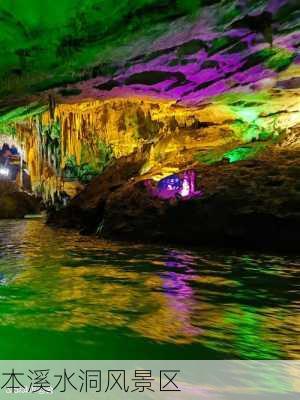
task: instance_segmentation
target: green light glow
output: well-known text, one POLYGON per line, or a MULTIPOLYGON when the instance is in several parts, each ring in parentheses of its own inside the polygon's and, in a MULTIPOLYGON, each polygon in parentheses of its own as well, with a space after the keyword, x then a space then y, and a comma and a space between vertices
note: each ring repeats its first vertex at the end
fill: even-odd
POLYGON ((258 152, 259 152, 263 149, 260 145, 260 147, 252 147, 248 146, 250 147, 239 147, 235 149, 229 151, 224 154, 223 158, 228 159, 230 163, 234 163, 240 161, 249 159, 256 156, 258 152))
POLYGON ((237 117, 248 123, 250 123, 256 120, 257 119, 259 114, 259 110, 255 108, 239 108, 237 112, 237 117))
POLYGON ((274 49, 275 53, 265 64, 267 68, 273 69, 277 71, 281 71, 287 68, 292 62, 294 58, 294 54, 287 50, 288 49, 276 48, 278 49, 274 49))
POLYGON ((37 103, 34 103, 27 106, 21 107, 19 107, 0 116, 0 124, 3 123, 5 124, 9 122, 14 122, 29 118, 32 116, 45 112, 48 108, 48 105, 41 105, 37 103))
MULTIPOLYGON (((275 354, 277 356, 280 350, 276 344, 266 340, 264 330, 265 320, 259 315, 258 311, 255 307, 243 306, 232 310, 224 318, 226 323, 231 325, 231 328, 234 332, 236 345, 239 350, 240 354, 246 354, 251 359, 257 358, 258 348, 262 359, 273 359, 275 354)), ((278 385, 278 390, 282 386, 278 385)), ((271 379, 272 375, 268 377, 271 379)))
POLYGON ((116 1, 106 0, 61 0, 58 4, 52 1, 28 0, 2 0, 0 6, 0 78, 2 78, 0 93, 6 95, 12 92, 32 92, 60 84, 72 82, 92 73, 94 68, 98 68, 102 75, 119 65, 126 54, 130 57, 133 48, 125 47, 144 37, 150 41, 167 31, 170 19, 185 16, 195 15, 201 4, 198 0, 187 1, 181 0, 174 2, 170 0, 120 0, 116 1), (122 46, 122 54, 119 53, 122 46))

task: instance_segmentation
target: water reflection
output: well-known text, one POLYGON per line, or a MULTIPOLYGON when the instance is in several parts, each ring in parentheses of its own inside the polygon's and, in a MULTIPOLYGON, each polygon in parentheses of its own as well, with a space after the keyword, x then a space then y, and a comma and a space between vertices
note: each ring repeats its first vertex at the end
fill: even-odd
POLYGON ((72 336, 80 342, 86 358, 102 358, 96 351, 99 335, 107 334, 102 345, 106 347, 108 357, 113 354, 111 349, 117 339, 132 344, 131 358, 141 358, 148 348, 175 358, 300 358, 299 279, 299 261, 294 257, 242 254, 187 251, 156 246, 129 245, 101 241, 64 230, 53 230, 39 221, 0 221, 0 330, 9 327, 25 332, 31 330, 72 336), (138 350, 133 347, 139 342, 138 350))

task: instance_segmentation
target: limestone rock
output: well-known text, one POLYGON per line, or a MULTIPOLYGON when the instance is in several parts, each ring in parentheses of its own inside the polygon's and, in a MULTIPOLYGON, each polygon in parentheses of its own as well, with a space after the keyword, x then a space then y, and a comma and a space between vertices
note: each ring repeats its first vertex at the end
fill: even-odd
POLYGON ((118 162, 109 168, 101 175, 97 177, 78 195, 73 199, 67 207, 58 211, 54 210, 50 210, 48 216, 48 223, 51 224, 68 228, 77 228, 83 233, 95 233, 103 219, 103 214, 106 202, 109 196, 115 191, 123 185, 131 178, 137 175, 144 161, 143 158, 133 154, 132 156, 124 157, 118 160, 118 162))
POLYGON ((39 201, 33 196, 19 190, 16 185, 10 182, 0 181, 0 218, 8 218, 12 219, 19 218, 23 218, 27 214, 36 214, 39 210, 39 201))
POLYGON ((224 162, 198 171, 198 185, 205 191, 202 198, 187 201, 181 200, 164 201, 150 196, 143 182, 129 183, 110 195, 106 203, 103 222, 103 235, 108 238, 131 240, 158 241, 181 243, 199 245, 208 245, 254 248, 269 248, 275 250, 295 250, 299 248, 300 242, 300 202, 299 171, 300 163, 299 153, 276 154, 271 158, 265 158, 249 161, 243 161, 237 164, 229 164, 224 162))

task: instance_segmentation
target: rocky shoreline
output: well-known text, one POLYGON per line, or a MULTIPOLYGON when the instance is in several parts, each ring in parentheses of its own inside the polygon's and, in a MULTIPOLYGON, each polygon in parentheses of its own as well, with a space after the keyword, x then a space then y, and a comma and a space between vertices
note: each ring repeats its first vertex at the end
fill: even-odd
POLYGON ((197 186, 204 192, 200 198, 185 200, 181 199, 162 200, 149 194, 143 179, 138 173, 142 162, 131 157, 125 157, 112 166, 102 175, 96 178, 65 208, 57 212, 49 212, 48 223, 60 227, 77 229, 83 234, 96 234, 107 239, 128 240, 151 242, 163 242, 196 245, 215 245, 263 249, 286 250, 292 251, 299 248, 300 218, 300 159, 298 151, 277 151, 256 159, 231 164, 225 161, 209 166, 199 165, 193 168, 197 174, 197 186))
POLYGON ((17 187, 15 183, 8 181, 0 181, 0 219, 15 219, 24 218, 25 215, 30 214, 35 214, 39 212, 40 208, 40 201, 34 196, 22 191, 17 187))

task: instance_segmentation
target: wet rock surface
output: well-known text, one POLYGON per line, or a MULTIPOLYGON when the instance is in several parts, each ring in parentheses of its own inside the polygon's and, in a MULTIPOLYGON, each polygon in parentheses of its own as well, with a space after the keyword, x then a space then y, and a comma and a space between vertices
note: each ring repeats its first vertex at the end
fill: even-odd
POLYGON ((106 202, 110 195, 124 185, 131 178, 137 175, 144 161, 140 157, 132 156, 120 158, 117 163, 110 167, 101 175, 97 177, 77 196, 73 199, 67 207, 58 211, 54 210, 49 210, 48 217, 48 224, 59 226, 66 228, 75 228, 80 230, 84 234, 90 234, 96 232, 103 220, 103 218, 106 202))
POLYGON ((23 218, 27 214, 35 214, 39 212, 40 206, 40 201, 33 196, 19 190, 17 186, 13 182, 0 181, 0 218, 8 219, 23 218))
MULTIPOLYGON (((141 91, 148 96, 173 99, 183 104, 198 105, 203 99, 237 90, 252 92, 277 88, 280 92, 271 94, 280 98, 287 89, 297 89, 299 76, 299 16, 297 0, 207 1, 150 1, 133 0, 129 2, 121 0, 118 9, 109 1, 103 1, 104 13, 95 0, 91 0, 87 6, 83 1, 72 13, 61 13, 58 20, 56 5, 49 3, 46 13, 53 16, 39 26, 39 36, 28 22, 27 12, 39 19, 41 5, 36 4, 27 10, 12 7, 11 13, 18 22, 14 27, 9 18, 2 21, 4 32, 10 32, 19 39, 11 42, 9 35, 3 35, 3 59, 7 60, 0 71, 8 82, 0 88, 0 110, 6 110, 7 104, 21 105, 41 97, 47 98, 50 91, 62 102, 89 98, 102 99, 140 95, 141 91), (20 65, 11 68, 12 54, 20 58, 20 65), (297 67, 289 73, 281 75, 293 64, 297 67), (49 29, 55 39, 49 44, 49 29), (41 64, 41 52, 48 55, 41 64), (25 26, 27 34, 20 30, 20 26, 25 26), (26 67, 26 75, 22 70, 22 65, 26 67), (78 26, 79 19, 83 25, 78 26), (32 62, 26 64, 28 58, 32 62)), ((7 13, 8 9, 0 7, 0 12, 7 13)))
MULTIPOLYGON (((299 246, 300 220, 300 157, 297 151, 278 151, 258 159, 230 164, 224 161, 212 166, 198 166, 198 187, 205 193, 199 199, 181 200, 163 200, 152 197, 140 178, 128 179, 130 174, 128 170, 126 174, 112 182, 113 168, 94 182, 72 202, 68 208, 50 220, 64 226, 77 227, 92 234, 98 229, 98 234, 110 239, 178 243, 186 244, 258 248, 268 248, 276 250, 296 250, 299 246), (69 217, 73 211, 76 215, 76 221, 69 217), (82 213, 77 213, 79 207, 82 213)), ((119 166, 119 172, 124 170, 119 166)))

